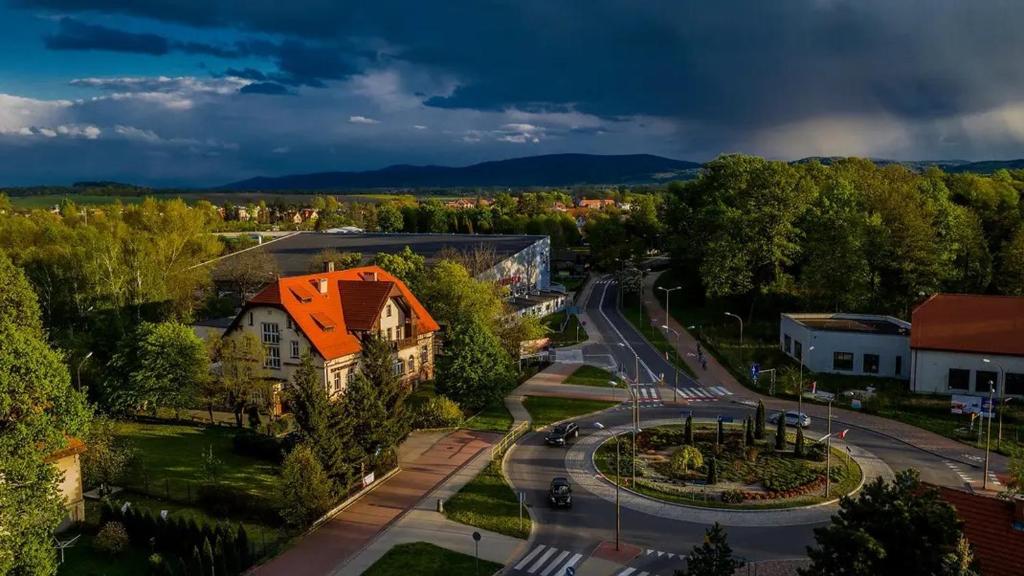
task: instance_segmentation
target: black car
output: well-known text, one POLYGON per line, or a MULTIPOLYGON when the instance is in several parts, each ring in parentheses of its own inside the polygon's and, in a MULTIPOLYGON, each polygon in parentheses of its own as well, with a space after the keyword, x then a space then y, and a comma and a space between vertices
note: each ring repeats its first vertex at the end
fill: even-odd
POLYGON ((549 490, 549 505, 554 508, 563 507, 568 508, 572 508, 572 491, 571 486, 567 478, 561 477, 556 477, 551 482, 549 490))
POLYGON ((545 437, 545 442, 550 445, 565 446, 570 439, 578 438, 579 432, 579 426, 572 422, 565 422, 554 427, 545 437))

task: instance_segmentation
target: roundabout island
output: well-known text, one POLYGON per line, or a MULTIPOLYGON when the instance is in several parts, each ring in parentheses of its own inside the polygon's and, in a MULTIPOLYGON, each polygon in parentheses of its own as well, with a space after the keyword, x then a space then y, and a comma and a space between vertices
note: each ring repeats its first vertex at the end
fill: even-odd
POLYGON ((714 509, 761 510, 816 506, 834 501, 857 490, 863 483, 863 471, 849 450, 831 447, 831 457, 827 457, 825 442, 805 437, 802 430, 759 430, 751 419, 738 424, 719 422, 694 422, 691 417, 684 425, 678 423, 646 427, 635 436, 635 455, 632 429, 609 436, 593 452, 592 460, 597 472, 608 481, 641 496, 670 503, 714 509))

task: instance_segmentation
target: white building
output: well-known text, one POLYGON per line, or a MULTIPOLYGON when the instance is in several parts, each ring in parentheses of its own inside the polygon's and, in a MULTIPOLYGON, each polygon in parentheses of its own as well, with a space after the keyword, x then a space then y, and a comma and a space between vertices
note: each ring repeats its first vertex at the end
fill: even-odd
POLYGON ((779 343, 783 352, 795 360, 803 362, 806 368, 814 372, 871 376, 907 379, 910 374, 910 342, 911 324, 890 316, 834 313, 793 313, 781 315, 780 324, 779 343))
POLYGON ((953 294, 936 294, 914 309, 912 317, 914 329, 911 341, 911 390, 923 393, 968 394, 987 395, 992 387, 996 396, 1024 396, 1024 297, 953 294))

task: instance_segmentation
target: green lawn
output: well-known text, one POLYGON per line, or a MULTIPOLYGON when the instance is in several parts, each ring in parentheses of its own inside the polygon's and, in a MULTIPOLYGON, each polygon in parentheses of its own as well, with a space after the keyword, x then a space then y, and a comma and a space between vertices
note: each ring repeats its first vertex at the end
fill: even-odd
POLYGON ((551 397, 527 396, 523 403, 531 416, 533 428, 538 428, 555 422, 598 411, 614 406, 619 403, 598 400, 572 399, 551 397))
POLYGON ((126 439, 136 450, 143 467, 129 476, 126 488, 185 503, 194 501, 197 488, 206 483, 202 466, 202 453, 212 448, 214 455, 223 463, 219 481, 228 488, 266 503, 273 502, 279 490, 278 467, 270 462, 239 455, 232 450, 232 439, 236 432, 234 428, 123 422, 118 425, 117 434, 126 439))
POLYGON ((454 521, 510 536, 526 539, 529 535, 531 523, 527 511, 523 511, 522 521, 520 522, 520 506, 515 493, 505 480, 501 472, 501 461, 494 461, 456 494, 445 503, 445 512, 447 517, 454 521))
POLYGON ((547 335, 551 340, 552 345, 557 347, 568 346, 583 342, 588 339, 587 333, 585 327, 580 324, 578 316, 574 314, 570 315, 563 331, 562 326, 567 313, 563 311, 548 315, 540 319, 541 324, 545 327, 547 335))
POLYGON ((412 574, 427 576, 466 576, 487 575, 495 573, 502 565, 487 561, 480 561, 478 571, 475 557, 453 551, 425 542, 416 542, 395 546, 364 572, 362 576, 404 576, 412 574))
POLYGON ((513 422, 513 418, 503 401, 498 401, 486 407, 482 410, 465 421, 462 427, 471 430, 486 432, 507 432, 511 427, 513 422))
MULTIPOLYGON (((134 576, 142 574, 149 574, 148 553, 135 547, 130 547, 121 554, 115 557, 105 555, 93 548, 92 543, 94 536, 91 532, 82 535, 74 546, 65 550, 65 562, 58 567, 58 575, 63 576, 134 576)), ((62 539, 71 537, 69 535, 61 535, 62 539)))
MULTIPOLYGON (((652 320, 644 309, 642 312, 636 293, 623 294, 622 305, 622 314, 636 329, 642 333, 651 344, 663 354, 668 353, 668 360, 683 373, 695 377, 694 371, 685 363, 677 352, 674 345, 667 340, 665 331, 653 325, 652 320)), ((666 382, 671 383, 675 374, 665 374, 666 382)), ((658 327, 662 324, 663 319, 657 320, 658 327)), ((670 332, 667 334, 674 339, 675 335, 670 332)))
POLYGON ((620 379, 606 370, 588 365, 583 365, 571 374, 564 382, 567 384, 591 386, 613 388, 611 381, 615 381, 620 382, 619 388, 622 387, 620 379))

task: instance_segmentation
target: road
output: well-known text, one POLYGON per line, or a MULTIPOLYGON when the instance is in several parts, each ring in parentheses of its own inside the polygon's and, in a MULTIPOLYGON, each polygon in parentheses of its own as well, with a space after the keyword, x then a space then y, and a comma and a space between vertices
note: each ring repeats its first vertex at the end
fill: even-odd
MULTIPOLYGON (((506 470, 515 488, 524 492, 536 526, 534 544, 526 555, 506 570, 513 575, 562 576, 566 566, 580 564, 603 542, 615 541, 615 504, 577 486, 572 510, 552 510, 546 506, 546 493, 551 477, 570 476, 566 449, 544 446, 542 432, 526 435, 509 456, 506 470)), ((639 391, 656 390, 657 398, 644 397, 640 421, 681 417, 682 413, 691 412, 695 418, 731 417, 739 421, 754 412, 752 407, 736 402, 739 392, 709 389, 680 373, 678 390, 690 392, 673 404, 670 388, 654 386, 661 374, 673 374, 674 368, 651 346, 616 309, 617 285, 607 282, 595 285, 585 306, 591 321, 588 330, 599 332, 601 343, 583 347, 588 361, 623 367, 628 378, 633 379, 639 363, 639 391)), ((643 573, 667 575, 682 566, 681 557, 701 541, 708 524, 705 512, 703 521, 665 518, 621 507, 621 537, 624 544, 637 547, 639 554, 627 563, 631 576, 639 576, 643 573)), ((729 540, 736 554, 752 561, 802 557, 813 540, 813 528, 824 524, 831 509, 825 509, 817 521, 798 525, 728 526, 729 540)), ((857 427, 847 436, 850 443, 871 453, 894 470, 916 467, 926 482, 961 487, 965 480, 940 458, 885 435, 857 427)), ((580 420, 581 435, 601 433, 601 428, 629 425, 630 411, 619 406, 580 420)), ((823 435, 826 423, 816 419, 809 431, 823 435)))

